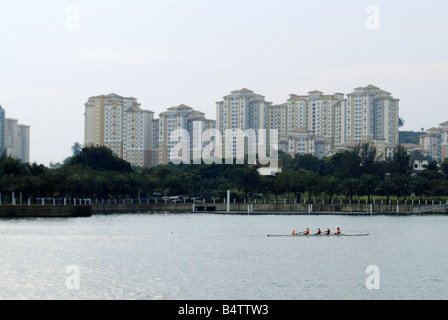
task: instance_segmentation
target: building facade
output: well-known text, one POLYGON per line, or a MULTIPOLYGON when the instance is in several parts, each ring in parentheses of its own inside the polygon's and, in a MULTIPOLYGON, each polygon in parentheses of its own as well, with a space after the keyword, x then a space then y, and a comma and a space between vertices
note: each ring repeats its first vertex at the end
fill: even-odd
POLYGON ((185 105, 173 107, 162 113, 158 119, 154 119, 154 112, 141 109, 137 99, 123 97, 116 94, 110 94, 91 97, 85 105, 85 146, 105 146, 112 150, 114 154, 135 166, 144 167, 166 164, 170 162, 170 152, 178 142, 178 138, 173 136, 177 129, 185 130, 192 139, 188 146, 191 160, 196 156, 202 157, 201 152, 205 142, 198 145, 195 151, 193 147, 193 136, 197 134, 201 135, 206 130, 215 128, 215 121, 204 118, 205 114, 185 105), (200 130, 195 134, 194 130, 200 130))
POLYGON ((3 155, 5 152, 6 151, 5 146, 5 124, 6 126, 5 119, 5 111, 0 104, 0 150, 1 154, 0 155, 3 155))
POLYGON ((397 144, 399 140, 399 128, 398 124, 399 118, 399 100, 392 97, 390 93, 380 89, 372 85, 367 85, 369 86, 356 88, 354 92, 347 95, 345 102, 346 106, 345 112, 346 120, 345 142, 352 143, 372 143, 376 139, 385 139, 389 145, 397 144))
POLYGON ((257 142, 263 138, 268 146, 270 142, 270 137, 268 127, 269 109, 273 104, 265 100, 264 96, 255 93, 251 90, 244 88, 243 89, 232 91, 231 94, 224 96, 222 101, 216 102, 216 127, 222 135, 224 157, 236 158, 248 153, 257 153, 257 142), (255 136, 241 136, 240 133, 244 133, 249 129, 253 130, 255 136), (266 137, 257 137, 260 129, 266 130, 266 137))
POLYGON ((96 146, 105 146, 112 150, 116 156, 128 161, 133 165, 138 166, 148 167, 153 165, 152 142, 152 136, 153 132, 152 128, 154 113, 151 111, 141 109, 139 104, 136 98, 126 98, 113 93, 108 95, 102 95, 89 98, 85 106, 85 144, 87 147, 96 146))
MULTIPOLYGON (((91 97, 85 105, 85 146, 107 146, 118 156, 135 165, 144 167, 168 164, 172 155, 193 161, 198 158, 202 157, 205 147, 212 147, 206 154, 222 158, 239 158, 243 155, 259 153, 258 145, 266 143, 266 157, 271 154, 274 138, 279 138, 280 149, 292 155, 299 154, 312 154, 320 158, 351 148, 361 143, 370 143, 378 148, 379 157, 385 158, 399 141, 399 100, 392 97, 390 93, 372 85, 355 88, 353 92, 346 95, 342 93, 326 94, 317 90, 311 91, 306 95, 291 94, 285 103, 274 105, 266 100, 264 96, 246 88, 233 91, 221 101, 216 102, 216 121, 207 119, 204 113, 183 104, 169 108, 155 119, 153 112, 141 109, 137 99, 124 97, 114 94, 91 97), (176 153, 173 148, 178 146, 180 142, 185 142, 189 155, 176 153), (210 129, 215 129, 220 135, 211 140, 201 138, 210 129), (184 133, 189 137, 186 141, 180 136, 184 133), (267 136, 259 136, 261 128, 261 133, 267 136)), ((439 158, 446 157, 448 123, 438 133, 440 141, 439 158)))
POLYGON ((440 124, 438 128, 434 127, 427 130, 425 135, 420 135, 420 145, 423 150, 423 153, 427 154, 431 159, 436 161, 440 163, 444 161, 448 156, 447 152, 448 140, 448 121, 447 121, 440 124))
POLYGON ((6 118, 6 112, 1 105, 0 108, 0 151, 2 155, 10 156, 19 160, 24 163, 30 163, 30 126, 19 124, 18 120, 14 119, 6 118))
POLYGON ((446 161, 444 160, 448 158, 448 121, 445 122, 440 124, 440 127, 442 131, 441 134, 441 162, 446 161))
MULTIPOLYGON (((156 164, 168 164, 171 160, 171 152, 176 145, 184 138, 183 136, 184 132, 188 139, 186 147, 189 151, 188 159, 194 160, 198 158, 202 158, 202 150, 206 143, 202 141, 202 135, 205 131, 216 127, 216 123, 214 120, 206 119, 204 113, 193 109, 193 108, 183 104, 169 108, 164 112, 159 115, 159 119, 156 121, 158 130, 155 136, 154 148, 158 158, 156 164), (194 143, 195 139, 200 139, 200 142, 195 145, 194 143)), ((186 155, 178 154, 175 157, 181 157, 186 155)))
POLYGON ((10 156, 19 160, 24 163, 30 163, 30 126, 18 124, 18 120, 14 119, 6 118, 4 122, 4 150, 7 156, 10 156))
POLYGON ((310 154, 318 158, 322 158, 328 155, 330 150, 330 144, 323 136, 319 135, 315 135, 312 130, 301 127, 302 128, 291 129, 289 135, 280 135, 279 142, 279 150, 289 154, 293 158, 298 155, 310 154))
MULTIPOLYGON (((342 149, 364 143, 381 146, 385 149, 384 145, 393 146, 399 142, 399 128, 398 124, 399 114, 399 100, 392 97, 390 93, 371 85, 364 87, 359 87, 346 96, 342 93, 327 95, 320 91, 316 90, 310 92, 306 95, 291 94, 286 104, 272 106, 269 115, 269 127, 278 129, 281 134, 290 136, 290 139, 300 140, 294 133, 299 128, 307 130, 310 135, 316 137, 321 151, 328 150, 327 155, 337 152, 342 149)), ((319 151, 319 156, 323 155, 319 151)))

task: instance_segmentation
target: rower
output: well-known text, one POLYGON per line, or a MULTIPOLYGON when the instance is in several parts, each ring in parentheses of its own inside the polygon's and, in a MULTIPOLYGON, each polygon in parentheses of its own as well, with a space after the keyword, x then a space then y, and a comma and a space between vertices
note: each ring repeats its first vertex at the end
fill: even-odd
POLYGON ((295 235, 295 230, 293 230, 292 233, 292 235, 295 235))
POLYGON ((304 235, 309 235, 310 232, 308 227, 304 233, 304 235))
POLYGON ((337 235, 341 234, 340 229, 338 226, 336 234, 339 234, 337 235))
POLYGON ((328 228, 327 227, 326 235, 330 235, 331 233, 330 229, 328 228))
POLYGON ((321 231, 320 228, 318 228, 317 235, 321 235, 321 231))

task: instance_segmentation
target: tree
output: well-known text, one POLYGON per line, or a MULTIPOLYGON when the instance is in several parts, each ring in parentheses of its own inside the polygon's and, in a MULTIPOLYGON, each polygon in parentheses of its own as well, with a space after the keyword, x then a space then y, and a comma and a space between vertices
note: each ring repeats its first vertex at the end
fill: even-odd
POLYGON ((260 175, 257 170, 257 166, 249 166, 243 165, 245 166, 241 166, 237 172, 236 178, 240 189, 244 194, 244 198, 247 199, 248 193, 253 199, 253 194, 256 189, 260 187, 261 182, 260 175))
POLYGON ((425 170, 432 171, 438 171, 439 169, 439 167, 437 161, 433 160, 431 161, 427 164, 423 165, 423 167, 425 170))
POLYGON ((375 192, 379 181, 378 177, 372 174, 368 175, 363 175, 360 180, 360 184, 359 189, 360 189, 362 194, 368 196, 368 203, 372 202, 371 201, 371 197, 375 192))
POLYGON ((422 201, 424 196, 429 189, 429 183, 427 179, 423 176, 422 175, 418 175, 414 177, 413 177, 410 184, 412 192, 413 192, 420 197, 420 201, 422 201))
POLYGON ((302 169, 315 172, 321 175, 324 167, 324 162, 316 157, 310 154, 305 154, 303 155, 296 155, 296 156, 293 160, 295 169, 298 170, 298 169, 302 169))
POLYGON ((412 171, 411 160, 410 162, 410 157, 406 150, 403 146, 399 145, 394 149, 394 150, 392 158, 388 160, 389 173, 394 174, 403 174, 408 175, 412 171))
POLYGON ((76 142, 72 145, 72 147, 71 148, 73 156, 76 156, 80 154, 82 150, 82 145, 80 143, 76 142))
POLYGON ((131 164, 113 154, 112 150, 106 147, 102 146, 100 147, 91 147, 83 148, 79 154, 73 157, 68 161, 68 165, 79 165, 92 168, 92 169, 100 171, 115 171, 125 173, 129 173, 133 172, 131 164))
POLYGON ((317 173, 312 171, 305 170, 301 170, 299 174, 299 176, 302 181, 304 188, 304 189, 308 194, 308 202, 311 203, 311 198, 313 194, 315 194, 318 189, 319 181, 319 177, 317 173))
POLYGON ((335 195, 336 194, 340 187, 340 182, 336 177, 332 176, 328 176, 323 179, 322 184, 324 192, 330 199, 330 203, 332 202, 334 194, 335 195))
POLYGON ((355 149, 348 151, 344 151, 341 158, 342 164, 341 162, 339 166, 341 169, 341 178, 359 178, 361 175, 361 159, 359 155, 359 148, 355 148, 355 149))
POLYGON ((398 173, 392 175, 392 184, 393 194, 397 195, 398 199, 403 196, 406 200, 406 196, 410 193, 411 188, 410 183, 410 176, 405 174, 398 173))
POLYGON ((271 176, 267 177, 268 189, 271 192, 275 195, 275 199, 277 200, 278 196, 285 193, 287 190, 287 181, 288 181, 287 177, 287 173, 283 172, 276 176, 271 176))
POLYGON ((445 159, 441 165, 442 172, 446 175, 448 175, 448 158, 445 158, 445 159))
POLYGON ((390 176, 386 176, 383 180, 378 183, 376 190, 377 193, 382 196, 386 196, 388 202, 390 198, 390 197, 393 193, 393 184, 392 180, 390 176))
POLYGON ((360 145, 357 149, 360 160, 360 171, 361 175, 370 175, 377 174, 377 169, 376 148, 368 143, 363 143, 365 144, 360 145))
POLYGON ((342 190, 346 197, 348 197, 352 202, 353 196, 355 196, 357 193, 359 188, 360 183, 359 179, 353 178, 348 178, 344 180, 343 180, 341 184, 341 186, 342 190))

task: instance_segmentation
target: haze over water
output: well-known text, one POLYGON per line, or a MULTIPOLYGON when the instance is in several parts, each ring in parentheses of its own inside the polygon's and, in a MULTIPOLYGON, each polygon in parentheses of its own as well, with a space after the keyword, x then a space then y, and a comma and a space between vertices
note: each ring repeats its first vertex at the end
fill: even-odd
POLYGON ((193 215, 189 214, 155 215, 133 214, 129 215, 98 215, 85 219, 66 219, 0 220, 0 299, 219 299, 288 299, 446 299, 448 295, 448 282, 444 274, 448 268, 448 255, 446 251, 448 216, 375 217, 321 216, 236 216, 205 214, 193 215), (290 234, 292 230, 301 231, 308 227, 312 230, 341 227, 344 233, 370 233, 368 237, 288 237, 270 238, 267 234, 290 234), (379 268, 380 290, 366 289, 366 268, 373 265, 379 268), (66 281, 72 274, 65 269, 73 265, 79 269, 79 289, 70 290, 66 281))

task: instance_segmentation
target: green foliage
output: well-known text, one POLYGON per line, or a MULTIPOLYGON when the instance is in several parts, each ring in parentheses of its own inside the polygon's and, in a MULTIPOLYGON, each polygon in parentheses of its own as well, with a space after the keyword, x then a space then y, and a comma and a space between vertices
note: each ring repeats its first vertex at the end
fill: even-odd
POLYGON ((110 150, 105 147, 85 148, 63 165, 51 169, 39 164, 24 164, 13 158, 4 156, 0 158, 0 192, 21 191, 25 197, 74 197, 107 199, 122 198, 152 197, 154 191, 166 196, 214 197, 221 200, 225 197, 227 190, 231 190, 232 198, 253 200, 261 195, 265 198, 285 196, 289 198, 304 194, 303 198, 308 202, 312 202, 312 197, 325 197, 331 201, 335 198, 351 199, 364 197, 370 202, 372 196, 382 196, 387 198, 398 197, 406 198, 413 194, 421 199, 431 196, 448 196, 448 159, 439 168, 432 162, 420 173, 412 172, 408 156, 403 148, 397 147, 391 160, 381 161, 376 158, 375 148, 365 143, 353 149, 322 159, 318 159, 310 155, 292 157, 284 153, 278 154, 284 165, 283 171, 276 176, 259 176, 256 166, 248 165, 203 164, 175 165, 170 164, 151 168, 132 168, 130 164, 114 155, 110 150))
POLYGON ((420 136, 425 134, 424 132, 404 131, 400 131, 399 134, 399 139, 400 143, 404 144, 405 143, 410 143, 419 145, 420 143, 420 136))
POLYGON ((442 170, 445 175, 448 175, 448 158, 446 158, 442 164, 441 167, 442 170))
POLYGON ((75 155, 68 161, 68 165, 79 165, 91 168, 98 171, 115 171, 119 172, 126 173, 132 172, 132 168, 130 164, 124 160, 114 155, 110 149, 106 147, 89 147, 87 148, 83 148, 79 153, 75 155))

